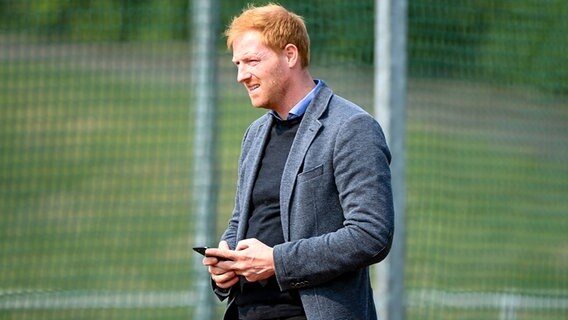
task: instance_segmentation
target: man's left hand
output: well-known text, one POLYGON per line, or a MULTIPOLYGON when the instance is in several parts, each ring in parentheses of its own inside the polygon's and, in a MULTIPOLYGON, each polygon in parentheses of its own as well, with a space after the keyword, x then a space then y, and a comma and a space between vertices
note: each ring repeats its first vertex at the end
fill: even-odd
POLYGON ((273 248, 266 245, 257 239, 252 238, 240 241, 234 251, 230 250, 216 249, 208 249, 208 254, 221 257, 230 261, 219 262, 221 264, 229 266, 238 275, 245 277, 246 281, 253 282, 264 280, 269 278, 275 274, 275 271, 273 255, 273 248))

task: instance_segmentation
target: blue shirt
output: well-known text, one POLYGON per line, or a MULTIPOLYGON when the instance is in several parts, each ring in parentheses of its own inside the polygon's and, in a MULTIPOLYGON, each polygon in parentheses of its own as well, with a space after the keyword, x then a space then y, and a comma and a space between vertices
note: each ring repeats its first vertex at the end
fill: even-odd
MULTIPOLYGON (((320 89, 323 85, 323 81, 318 79, 314 79, 314 82, 316 85, 310 92, 291 109, 286 120, 291 120, 303 116, 308 106, 311 102, 316 94, 320 89)), ((274 111, 269 112, 277 119, 282 120, 278 114, 274 111)))

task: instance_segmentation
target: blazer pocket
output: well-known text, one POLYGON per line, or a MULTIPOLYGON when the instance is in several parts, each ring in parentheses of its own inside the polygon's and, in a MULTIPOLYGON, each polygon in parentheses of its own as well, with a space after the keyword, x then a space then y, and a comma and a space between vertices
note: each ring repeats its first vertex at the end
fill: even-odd
POLYGON ((323 168, 323 164, 316 167, 303 172, 298 175, 297 179, 298 183, 301 183, 312 179, 322 175, 324 171, 323 168))

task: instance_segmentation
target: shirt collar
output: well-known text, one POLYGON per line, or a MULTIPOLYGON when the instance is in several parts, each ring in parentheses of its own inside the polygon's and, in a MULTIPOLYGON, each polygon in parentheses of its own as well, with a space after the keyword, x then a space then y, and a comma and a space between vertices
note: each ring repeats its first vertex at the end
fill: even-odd
MULTIPOLYGON (((315 87, 301 100, 290 110, 288 116, 286 120, 291 120, 303 116, 309 105, 313 99, 315 95, 323 85, 323 81, 318 79, 314 79, 315 87)), ((283 120, 276 112, 272 111, 270 112, 277 120, 283 120)))

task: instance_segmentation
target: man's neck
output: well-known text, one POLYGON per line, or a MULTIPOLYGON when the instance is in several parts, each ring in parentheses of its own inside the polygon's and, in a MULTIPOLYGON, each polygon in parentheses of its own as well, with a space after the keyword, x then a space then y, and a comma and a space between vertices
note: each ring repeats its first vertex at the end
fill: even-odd
POLYGON ((315 83, 308 70, 303 70, 300 76, 292 82, 286 92, 285 102, 283 100, 282 108, 278 110, 273 110, 279 115, 281 119, 287 119, 289 111, 299 102, 315 87, 315 83))

